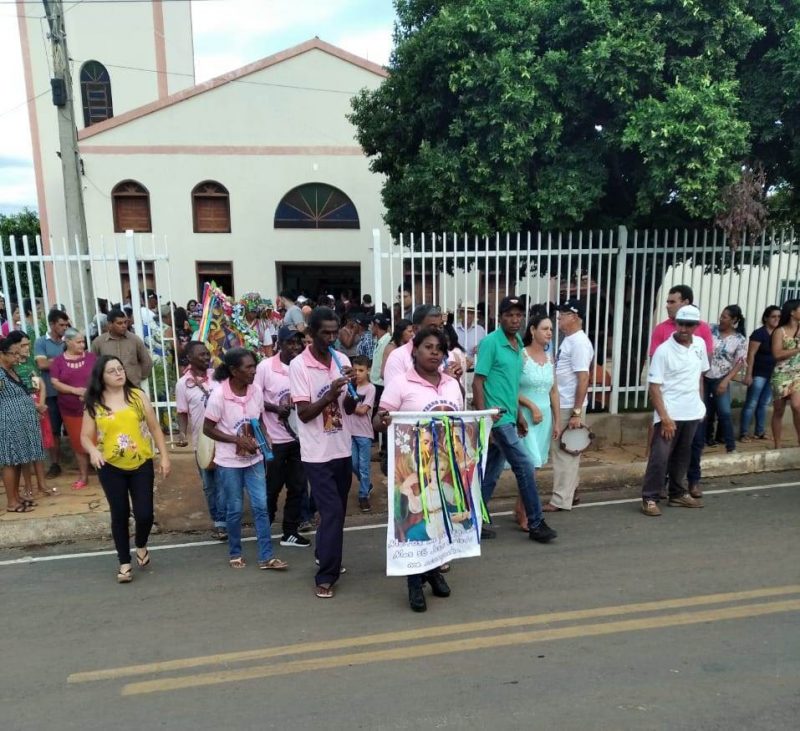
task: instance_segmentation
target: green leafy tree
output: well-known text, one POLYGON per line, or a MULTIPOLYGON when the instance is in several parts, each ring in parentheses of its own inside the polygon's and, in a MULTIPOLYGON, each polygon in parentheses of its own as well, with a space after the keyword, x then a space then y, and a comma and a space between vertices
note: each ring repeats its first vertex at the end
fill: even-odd
MULTIPOLYGON (((29 252, 36 254, 36 236, 40 235, 40 223, 38 215, 35 211, 25 209, 19 213, 7 215, 0 213, 0 244, 3 254, 7 256, 11 254, 11 237, 14 237, 16 255, 23 256, 24 252, 23 236, 28 236, 29 252)), ((6 262, 5 267, 5 272, 10 291, 5 294, 14 301, 17 297, 17 291, 15 285, 14 264, 6 262)), ((29 293, 27 271, 26 266, 19 266, 19 288, 23 298, 27 298, 29 293)), ((37 265, 32 268, 34 292, 37 297, 42 295, 40 272, 37 265)), ((2 289, 2 281, 0 281, 0 289, 2 289)))
POLYGON ((395 46, 389 65, 390 75, 376 91, 363 90, 354 100, 351 118, 374 171, 385 176, 383 198, 391 231, 466 231, 480 234, 536 228, 710 223, 735 196, 725 195, 747 169, 764 168, 766 189, 782 192, 781 205, 792 210, 800 174, 800 147, 797 130, 800 114, 800 0, 396 0, 395 46))

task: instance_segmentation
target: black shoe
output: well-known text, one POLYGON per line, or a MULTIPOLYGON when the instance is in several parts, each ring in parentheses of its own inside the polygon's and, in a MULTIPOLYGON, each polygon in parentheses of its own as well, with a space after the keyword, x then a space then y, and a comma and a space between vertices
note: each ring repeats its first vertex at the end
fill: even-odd
POLYGON ((423 581, 427 581, 431 587, 434 596, 442 598, 446 598, 450 596, 451 591, 448 584, 439 570, 434 570, 423 575, 423 581))
POLYGON ((53 463, 50 467, 45 475, 45 479, 51 479, 59 477, 61 474, 62 470, 59 464, 53 463))
POLYGON ((496 539, 496 531, 485 526, 481 530, 481 540, 490 539, 496 539))
POLYGON ((426 612, 427 606, 421 582, 408 586, 409 604, 411 609, 416 612, 426 612))
POLYGON ((362 513, 367 513, 371 512, 371 505, 368 498, 358 498, 358 502, 359 508, 362 513))
POLYGON ((291 547, 306 547, 310 546, 310 541, 297 533, 292 534, 284 534, 280 541, 280 546, 291 547))
POLYGON ((543 519, 538 526, 529 530, 529 538, 534 541, 542 543, 546 543, 557 537, 557 532, 548 526, 543 519))

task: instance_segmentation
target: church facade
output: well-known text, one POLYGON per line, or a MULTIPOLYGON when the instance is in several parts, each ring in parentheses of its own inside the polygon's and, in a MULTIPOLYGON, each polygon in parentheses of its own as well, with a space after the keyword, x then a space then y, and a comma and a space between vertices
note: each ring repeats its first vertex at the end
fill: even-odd
MULTIPOLYGON (((180 304, 197 297, 203 281, 213 278, 235 296, 254 289, 271 298, 282 287, 299 289, 314 297, 322 290, 352 289, 355 294, 372 291, 372 229, 384 230, 379 177, 371 172, 348 119, 351 98, 362 88, 376 88, 386 76, 385 69, 316 38, 200 84, 195 83, 190 3, 161 3, 108 3, 76 5, 66 16, 70 55, 73 59, 73 86, 88 232, 92 248, 124 237, 127 230, 168 244, 173 299, 180 304)), ((66 231, 56 112, 48 92, 50 73, 38 19, 19 17, 43 238, 63 239, 66 231)))

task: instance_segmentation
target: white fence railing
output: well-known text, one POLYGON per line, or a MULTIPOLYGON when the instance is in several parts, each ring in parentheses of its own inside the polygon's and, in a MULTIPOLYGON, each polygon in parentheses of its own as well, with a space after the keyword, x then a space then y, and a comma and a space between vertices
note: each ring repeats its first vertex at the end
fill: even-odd
POLYGON ((760 318, 764 308, 800 294, 800 245, 792 230, 767 232, 732 249, 720 230, 660 230, 632 231, 620 226, 614 230, 596 231, 515 233, 481 237, 451 234, 404 234, 391 243, 382 241, 379 230, 372 232, 375 302, 396 303, 402 286, 410 287, 413 307, 422 302, 436 304, 453 315, 456 323, 464 321, 467 303, 476 307, 478 319, 491 328, 500 299, 508 294, 525 297, 529 306, 540 303, 552 306, 574 296, 584 301, 588 313, 584 326, 595 347, 596 366, 591 376, 591 408, 617 413, 621 410, 646 408, 648 400, 645 372, 651 328, 666 317, 664 305, 669 288, 677 284, 691 285, 704 319, 714 323, 725 306, 737 303, 744 311, 748 333, 761 325, 760 318))
MULTIPOLYGON (((72 246, 65 240, 50 239, 46 248, 39 236, 32 240, 25 236, 18 240, 13 237, 0 241, 0 281, 8 319, 12 328, 28 329, 35 338, 47 333, 47 314, 56 306, 64 308, 75 327, 87 334, 101 332, 105 313, 111 305, 131 304, 134 332, 145 340, 154 362, 153 372, 147 382, 141 385, 150 393, 159 420, 171 436, 176 426, 173 420, 174 386, 178 376, 177 349, 173 327, 171 341, 163 343, 163 333, 150 332, 142 320, 141 295, 144 289, 157 292, 160 305, 172 304, 172 289, 166 240, 151 236, 130 233, 91 241, 88 253, 82 252, 77 241, 72 246), (15 322, 12 317, 15 306, 20 312, 15 322)), ((174 322, 174 309, 170 308, 170 322, 174 322)), ((158 317, 159 329, 163 323, 158 317)))

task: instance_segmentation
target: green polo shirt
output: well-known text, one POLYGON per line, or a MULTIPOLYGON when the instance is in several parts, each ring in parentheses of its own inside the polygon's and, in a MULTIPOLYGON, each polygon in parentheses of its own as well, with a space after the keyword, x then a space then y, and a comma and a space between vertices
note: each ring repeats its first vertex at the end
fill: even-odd
POLYGON ((523 364, 523 341, 519 334, 516 335, 517 349, 513 348, 502 329, 498 328, 482 340, 478 349, 475 373, 484 377, 485 408, 502 407, 507 410, 495 424, 497 426, 516 423, 518 408, 519 385, 523 364))

